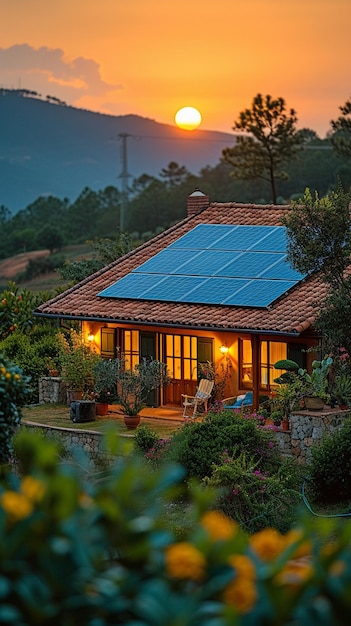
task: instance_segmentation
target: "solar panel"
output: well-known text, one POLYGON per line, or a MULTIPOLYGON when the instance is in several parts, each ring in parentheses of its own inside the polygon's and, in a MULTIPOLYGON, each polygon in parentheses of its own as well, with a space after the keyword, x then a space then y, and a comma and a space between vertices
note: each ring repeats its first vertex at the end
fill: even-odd
POLYGON ((266 307, 298 283, 304 276, 293 270, 287 261, 286 249, 287 245, 286 231, 284 227, 213 224, 200 224, 177 240, 165 249, 98 294, 103 297, 211 304, 250 307, 266 307))

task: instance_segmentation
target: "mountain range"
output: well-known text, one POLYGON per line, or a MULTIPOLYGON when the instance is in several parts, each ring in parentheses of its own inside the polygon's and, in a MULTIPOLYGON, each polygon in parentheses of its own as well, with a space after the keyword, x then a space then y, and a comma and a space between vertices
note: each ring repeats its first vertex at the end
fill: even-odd
POLYGON ((52 195, 73 202, 86 186, 96 191, 111 185, 122 189, 121 173, 125 173, 124 181, 130 185, 133 179, 145 174, 158 177, 162 169, 173 161, 186 168, 195 175, 206 165, 213 167, 219 162, 222 150, 235 142, 235 134, 217 131, 199 130, 187 131, 132 114, 120 116, 106 115, 69 106, 53 98, 42 99, 34 92, 0 89, 0 203, 14 213, 24 208, 42 195, 52 195))

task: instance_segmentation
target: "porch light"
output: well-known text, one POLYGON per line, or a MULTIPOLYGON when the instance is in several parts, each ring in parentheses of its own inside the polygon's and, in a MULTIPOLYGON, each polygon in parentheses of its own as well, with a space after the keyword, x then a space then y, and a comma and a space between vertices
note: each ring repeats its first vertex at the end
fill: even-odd
POLYGON ((229 349, 226 345, 222 344, 224 345, 221 345, 219 349, 220 351, 223 355, 228 353, 229 349))
POLYGON ((89 334, 88 336, 88 340, 89 342, 93 342, 94 340, 94 334, 89 334))

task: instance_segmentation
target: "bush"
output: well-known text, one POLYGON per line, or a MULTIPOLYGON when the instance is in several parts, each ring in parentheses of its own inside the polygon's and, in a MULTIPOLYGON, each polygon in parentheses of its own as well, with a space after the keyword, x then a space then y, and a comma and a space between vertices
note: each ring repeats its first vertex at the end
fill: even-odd
POLYGON ((138 451, 144 454, 148 452, 152 448, 155 446, 158 441, 158 437, 157 433, 145 425, 139 425, 135 431, 134 440, 134 448, 138 451))
POLYGON ((60 345, 57 338, 57 330, 49 325, 41 324, 32 329, 30 333, 19 330, 10 335, 0 342, 0 349, 5 355, 19 366, 23 371, 25 375, 31 377, 31 392, 28 396, 27 401, 33 403, 38 402, 38 385, 40 377, 47 375, 47 364, 49 358, 58 361, 60 350, 60 345))
POLYGON ((210 413, 200 422, 188 422, 183 428, 171 436, 167 458, 180 464, 186 469, 188 477, 196 477, 200 479, 211 476, 213 469, 213 464, 219 463, 221 456, 225 451, 230 455, 235 453, 239 455, 243 451, 249 453, 262 471, 272 471, 278 468, 280 460, 276 445, 272 440, 271 433, 257 427, 255 419, 249 416, 245 416, 224 410, 219 413, 210 413))
POLYGON ((312 456, 309 468, 309 477, 308 488, 316 500, 322 503, 345 503, 351 501, 351 420, 347 420, 339 431, 335 432, 331 435, 325 435, 319 445, 315 445, 312 449, 312 456))
POLYGON ((334 520, 326 520, 320 533, 315 518, 284 535, 270 527, 250 536, 220 512, 212 509, 214 504, 206 492, 195 485, 187 491, 182 468, 167 465, 159 471, 151 471, 137 457, 124 458, 116 447, 116 438, 113 431, 106 441, 106 449, 118 457, 112 467, 101 474, 91 473, 88 459, 77 449, 77 463, 61 461, 52 443, 24 432, 17 437, 17 450, 24 473, 8 472, 0 483, 0 623, 8 625, 41 626, 83 624, 87 626, 106 626, 110 624, 129 626, 175 626, 180 624, 196 626, 263 626, 269 624, 292 624, 340 626, 351 612, 351 553, 349 527, 334 520), (179 492, 184 495, 192 514, 181 533, 172 530, 166 513, 179 492))
POLYGON ((36 323, 33 314, 33 310, 46 299, 48 299, 49 294, 40 293, 35 294, 26 289, 20 290, 14 282, 8 282, 8 288, 3 291, 0 296, 0 339, 3 339, 14 332, 18 329, 28 333, 36 323))
POLYGON ((235 449, 231 455, 226 453, 221 455, 220 462, 214 465, 211 478, 205 479, 206 486, 221 488, 221 495, 217 502, 217 507, 225 513, 228 517, 237 521, 242 528, 246 528, 250 532, 255 532, 269 526, 276 528, 281 532, 285 532, 292 526, 296 519, 296 509, 301 499, 300 494, 291 487, 292 480, 290 462, 286 463, 282 460, 282 465, 278 473, 270 474, 266 471, 262 472, 258 467, 260 462, 244 451, 239 452, 235 449))
POLYGON ((12 438, 21 419, 21 407, 25 403, 26 396, 29 391, 29 380, 23 374, 22 370, 7 359, 1 354, 0 357, 0 464, 4 464, 8 463, 12 454, 12 438))

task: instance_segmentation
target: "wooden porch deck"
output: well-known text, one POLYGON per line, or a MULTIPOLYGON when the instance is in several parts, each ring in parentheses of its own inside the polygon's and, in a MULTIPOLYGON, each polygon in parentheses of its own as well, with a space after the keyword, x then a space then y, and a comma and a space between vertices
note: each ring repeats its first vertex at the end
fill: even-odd
MULTIPOLYGON (((141 410, 140 413, 141 416, 150 418, 163 420, 172 421, 183 423, 184 422, 183 413, 183 407, 165 406, 161 407, 146 407, 141 410)), ((122 417, 123 413, 118 405, 110 405, 109 409, 109 413, 121 415, 122 417)))

